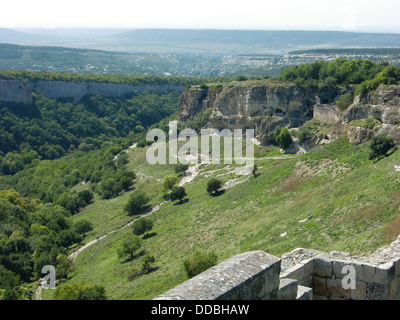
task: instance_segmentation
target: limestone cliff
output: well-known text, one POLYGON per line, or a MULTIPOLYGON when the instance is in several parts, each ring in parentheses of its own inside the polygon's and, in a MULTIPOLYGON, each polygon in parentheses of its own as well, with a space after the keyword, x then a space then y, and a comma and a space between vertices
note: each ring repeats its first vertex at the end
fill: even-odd
POLYGON ((393 138, 396 144, 400 144, 400 99, 399 95, 400 91, 400 86, 392 86, 380 85, 375 91, 364 95, 360 95, 355 98, 352 105, 349 106, 343 113, 341 118, 342 124, 348 127, 348 133, 352 142, 357 143, 365 142, 372 136, 378 134, 390 134, 393 138), (380 122, 371 127, 357 126, 357 120, 367 119, 368 118, 374 118, 380 122))
POLYGON ((76 100, 79 100, 87 95, 94 95, 98 94, 107 97, 119 97, 132 92, 140 92, 146 90, 161 92, 172 91, 170 90, 183 91, 184 87, 177 85, 145 85, 137 86, 121 83, 117 84, 113 83, 89 82, 84 82, 80 83, 59 81, 47 81, 41 80, 34 82, 27 82, 11 80, 0 80, 0 101, 8 102, 23 103, 29 104, 32 100, 32 92, 38 92, 42 93, 49 98, 72 98, 76 100))
POLYGON ((254 128, 256 137, 263 142, 269 142, 272 138, 272 130, 277 125, 295 127, 308 120, 312 119, 313 106, 315 103, 315 93, 300 88, 294 85, 282 85, 270 81, 249 82, 233 82, 226 85, 208 88, 194 87, 187 89, 183 92, 180 106, 181 116, 181 120, 185 120, 207 108, 212 108, 213 111, 209 119, 208 127, 219 129, 243 129, 254 128))
POLYGON ((390 134, 396 143, 400 145, 400 86, 381 86, 373 92, 355 97, 353 103, 342 113, 335 104, 336 101, 344 91, 327 91, 309 90, 290 84, 281 84, 270 81, 248 81, 244 82, 233 82, 229 84, 212 87, 192 87, 184 90, 180 104, 181 120, 185 120, 208 108, 213 109, 207 126, 218 129, 239 129, 254 128, 256 137, 264 144, 273 141, 272 131, 276 125, 295 128, 309 120, 314 119, 333 125, 327 134, 323 138, 324 143, 331 141, 342 135, 347 135, 352 143, 356 144, 368 141, 373 136, 377 134, 390 134), (370 117, 377 120, 373 126, 365 125, 363 121, 370 117))

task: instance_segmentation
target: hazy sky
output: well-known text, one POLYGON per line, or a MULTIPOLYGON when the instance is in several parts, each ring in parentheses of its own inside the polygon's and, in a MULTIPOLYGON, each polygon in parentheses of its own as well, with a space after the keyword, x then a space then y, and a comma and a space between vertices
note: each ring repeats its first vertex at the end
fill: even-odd
POLYGON ((190 28, 223 29, 280 29, 303 30, 337 30, 383 32, 400 32, 400 0, 367 1, 363 0, 339 0, 331 1, 305 0, 301 1, 297 0, 180 0, 106 0, 2 0, 0 8, 0 27, 41 27, 45 28, 64 27, 102 27, 137 28, 190 28))

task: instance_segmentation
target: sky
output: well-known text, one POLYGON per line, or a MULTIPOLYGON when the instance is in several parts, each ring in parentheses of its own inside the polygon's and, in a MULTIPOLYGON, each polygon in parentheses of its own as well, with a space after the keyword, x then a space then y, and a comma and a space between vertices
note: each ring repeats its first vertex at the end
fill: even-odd
POLYGON ((208 29, 243 29, 266 30, 331 30, 365 32, 389 32, 400 33, 400 0, 392 0, 371 1, 363 0, 338 0, 332 1, 310 0, 239 0, 106 0, 2 0, 0 8, 0 28, 54 28, 77 27, 130 28, 171 28, 208 29))

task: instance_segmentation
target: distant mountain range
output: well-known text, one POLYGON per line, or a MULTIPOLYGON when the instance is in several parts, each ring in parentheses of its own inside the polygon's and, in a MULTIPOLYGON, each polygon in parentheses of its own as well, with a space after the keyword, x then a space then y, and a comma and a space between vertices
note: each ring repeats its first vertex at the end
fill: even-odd
POLYGON ((362 33, 335 31, 272 31, 250 30, 196 30, 174 29, 136 29, 132 30, 116 29, 23 29, 15 30, 2 28, 0 32, 0 43, 7 43, 25 45, 67 46, 73 48, 84 48, 131 52, 139 51, 156 52, 222 52, 245 53, 282 54, 295 50, 323 48, 400 48, 400 34, 386 33, 362 33))

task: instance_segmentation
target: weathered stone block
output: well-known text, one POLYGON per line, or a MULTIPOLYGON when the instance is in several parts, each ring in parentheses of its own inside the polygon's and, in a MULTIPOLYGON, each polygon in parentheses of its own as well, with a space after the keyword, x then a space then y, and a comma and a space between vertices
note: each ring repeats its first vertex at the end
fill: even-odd
POLYGON ((341 297, 349 299, 350 297, 350 289, 344 289, 342 285, 342 280, 340 279, 331 280, 333 279, 327 279, 326 286, 326 291, 328 296, 333 297, 341 297))
POLYGON ((285 278, 286 279, 281 279, 280 282, 279 289, 277 293, 277 299, 280 300, 296 300, 298 285, 297 281, 298 280, 285 278))
POLYGON ((302 286, 298 286, 297 296, 296 299, 299 300, 312 300, 313 298, 313 289, 311 288, 306 287, 302 286))
POLYGON ((313 270, 314 268, 314 274, 318 276, 325 277, 331 277, 332 275, 332 261, 326 258, 318 257, 314 259, 313 270))
POLYGON ((395 278, 395 279, 391 281, 389 295, 389 299, 391 300, 395 300, 397 297, 400 291, 398 290, 400 289, 399 286, 400 279, 399 278, 395 278))
POLYGON ((303 278, 306 278, 313 275, 313 270, 314 266, 313 259, 310 259, 302 261, 302 264, 305 266, 303 267, 304 271, 303 278))
POLYGON ((270 266, 270 268, 265 272, 264 279, 265 279, 264 286, 264 295, 270 294, 272 292, 278 290, 279 286, 280 264, 280 259, 279 262, 277 262, 270 266))
POLYGON ((400 259, 394 262, 395 268, 395 277, 400 277, 400 259))
POLYGON ((348 261, 343 261, 339 260, 341 261, 333 261, 332 266, 332 271, 335 277, 335 278, 339 278, 342 279, 347 274, 342 273, 343 268, 345 265, 349 265, 351 263, 348 261))
POLYGON ((375 275, 374 283, 385 285, 389 285, 390 281, 394 278, 395 270, 394 266, 392 263, 388 263, 383 265, 378 268, 376 268, 375 275))
POLYGON ((313 285, 313 276, 312 274, 308 276, 303 279, 298 281, 298 284, 306 287, 312 287, 313 285))
POLYGON ((366 300, 388 300, 389 298, 389 286, 373 283, 367 283, 367 287, 366 300))
POLYGON ((367 287, 365 282, 361 281, 356 281, 356 287, 355 289, 351 289, 350 294, 350 298, 354 300, 365 300, 366 298, 366 291, 367 287))
POLYGON ((326 278, 318 277, 319 276, 314 276, 313 283, 313 291, 315 295, 325 296, 326 294, 326 278))
POLYGON ((376 267, 375 267, 371 265, 365 264, 361 267, 363 267, 363 271, 364 279, 362 279, 366 282, 368 282, 373 283, 375 280, 375 275, 376 267))
POLYGON ((188 300, 216 300, 263 299, 268 294, 275 297, 279 284, 280 259, 261 251, 252 251, 237 255, 228 259, 198 275, 156 298, 159 300, 168 300, 174 297, 181 297, 188 300))
POLYGON ((302 264, 298 264, 287 270, 285 274, 285 278, 289 278, 293 279, 300 280, 304 278, 304 265, 302 264))

